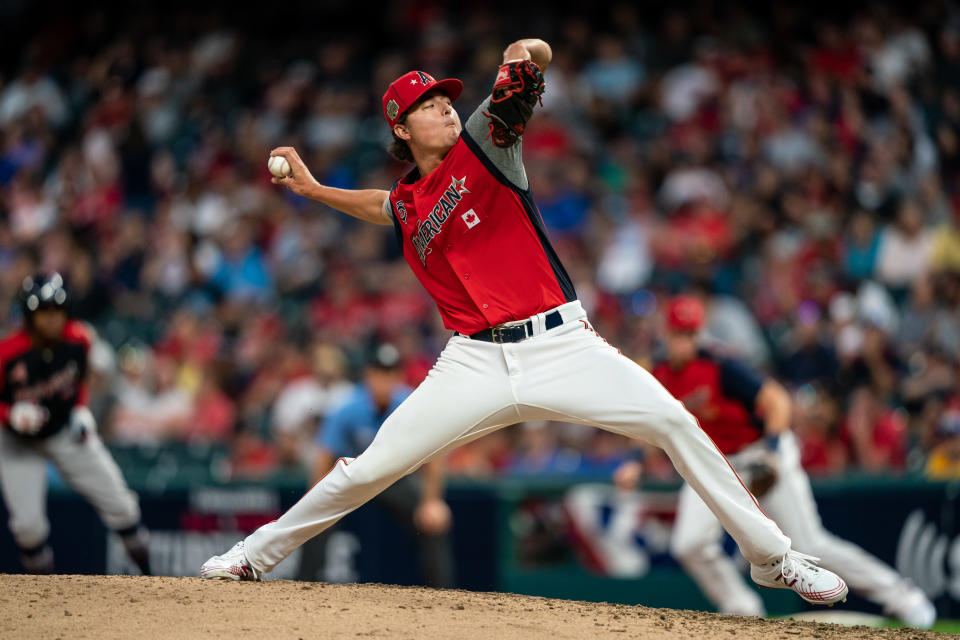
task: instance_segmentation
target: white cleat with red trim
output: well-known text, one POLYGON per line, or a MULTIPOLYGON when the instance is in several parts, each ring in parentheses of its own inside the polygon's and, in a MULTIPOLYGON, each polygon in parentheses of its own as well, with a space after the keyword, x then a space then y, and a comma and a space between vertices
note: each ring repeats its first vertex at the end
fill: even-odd
POLYGON ((833 606, 836 602, 846 601, 848 588, 844 580, 832 572, 817 566, 818 558, 790 550, 781 559, 769 564, 751 566, 751 577, 755 583, 762 587, 778 589, 792 589, 809 604, 833 606))
POLYGON ((208 579, 216 579, 256 581, 261 581, 262 572, 250 565, 246 558, 244 548, 244 541, 240 540, 231 549, 222 555, 215 555, 201 566, 201 578, 208 579))

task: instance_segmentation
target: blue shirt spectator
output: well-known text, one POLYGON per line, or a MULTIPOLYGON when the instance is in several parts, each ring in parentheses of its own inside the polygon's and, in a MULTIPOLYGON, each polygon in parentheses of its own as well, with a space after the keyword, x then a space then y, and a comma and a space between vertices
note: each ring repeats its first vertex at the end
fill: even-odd
POLYGON ((881 234, 876 230, 872 218, 867 214, 861 211, 854 215, 850 224, 850 229, 844 243, 844 271, 851 278, 856 281, 868 279, 872 277, 876 266, 881 234))
POLYGON ((229 298, 249 299, 250 298, 261 299, 270 295, 272 291, 272 283, 267 267, 260 251, 255 247, 251 247, 242 255, 235 258, 224 255, 211 279, 212 284, 229 298))

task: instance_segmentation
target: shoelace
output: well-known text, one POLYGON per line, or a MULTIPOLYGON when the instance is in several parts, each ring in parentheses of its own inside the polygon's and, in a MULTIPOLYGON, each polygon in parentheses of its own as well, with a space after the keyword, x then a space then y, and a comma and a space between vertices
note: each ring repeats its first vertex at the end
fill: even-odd
POLYGON ((795 551, 790 551, 781 558, 781 574, 786 581, 794 578, 799 577, 802 584, 810 581, 805 579, 802 572, 805 569, 816 575, 821 569, 814 564, 819 562, 819 558, 814 556, 805 554, 795 551))

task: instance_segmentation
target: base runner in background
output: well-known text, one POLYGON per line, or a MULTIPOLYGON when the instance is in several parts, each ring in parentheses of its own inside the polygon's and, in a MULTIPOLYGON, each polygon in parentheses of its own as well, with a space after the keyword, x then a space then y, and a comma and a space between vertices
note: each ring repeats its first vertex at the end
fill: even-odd
MULTIPOLYGON (((343 403, 333 408, 322 421, 316 437, 317 452, 314 468, 314 482, 319 482, 334 466, 339 458, 354 457, 367 448, 388 417, 411 393, 411 389, 403 384, 400 355, 392 344, 380 344, 366 363, 363 380, 343 403)), ((421 579, 425 585, 436 588, 453 588, 453 556, 448 532, 451 524, 451 510, 444 500, 443 459, 435 459, 423 466, 421 474, 405 476, 372 499, 396 520, 416 533, 421 579)), ((321 574, 329 528, 303 545, 298 580, 317 580, 321 574)))
POLYGON ((9 525, 20 552, 24 568, 31 573, 51 573, 54 568, 52 548, 47 543, 50 525, 45 513, 47 462, 51 461, 68 484, 92 504, 106 526, 118 534, 127 552, 144 575, 150 574, 146 530, 141 524, 137 497, 127 486, 117 465, 99 438, 94 417, 86 405, 87 395, 85 380, 90 342, 89 332, 81 322, 67 319, 67 292, 60 274, 29 276, 19 291, 24 327, 0 342, 0 486, 9 516, 9 525))
POLYGON ((383 112, 394 137, 393 154, 416 165, 389 190, 342 190, 318 184, 294 149, 282 146, 270 154, 286 158, 292 174, 273 180, 298 193, 363 220, 393 227, 408 265, 436 303, 447 328, 455 332, 423 383, 389 416, 368 448, 354 459, 343 459, 292 508, 201 567, 201 577, 257 580, 299 546, 422 465, 496 429, 527 420, 558 420, 591 425, 633 438, 641 438, 663 449, 681 474, 698 492, 752 561, 752 578, 766 587, 792 589, 810 603, 828 605, 846 599, 847 587, 840 577, 815 565, 815 558, 793 551, 789 539, 762 511, 718 449, 698 425, 694 417, 644 369, 618 352, 595 332, 549 239, 531 194, 521 154, 521 137, 544 89, 543 74, 553 54, 545 41, 533 39, 514 42, 506 49, 490 95, 462 125, 453 104, 463 87, 457 79, 436 80, 422 71, 411 71, 392 82, 382 99, 383 112))
MULTIPOLYGON (((704 323, 705 311, 700 299, 690 296, 676 296, 667 307, 666 361, 653 367, 653 375, 691 411, 755 494, 762 508, 784 531, 798 550, 819 557, 823 565, 842 576, 854 592, 883 607, 885 614, 898 618, 911 627, 930 628, 936 620, 935 608, 921 590, 897 574, 895 570, 861 548, 828 532, 821 523, 808 477, 800 464, 800 451, 794 434, 790 430, 790 396, 778 382, 764 377, 737 361, 718 357, 697 347, 697 334, 704 323)), ((721 547, 722 531, 718 519, 687 483, 681 489, 671 542, 671 553, 721 613, 757 616, 766 614, 760 596, 746 584, 736 566, 721 547)), ((634 489, 640 477, 641 463, 636 461, 623 464, 615 473, 615 482, 621 489, 634 489)))

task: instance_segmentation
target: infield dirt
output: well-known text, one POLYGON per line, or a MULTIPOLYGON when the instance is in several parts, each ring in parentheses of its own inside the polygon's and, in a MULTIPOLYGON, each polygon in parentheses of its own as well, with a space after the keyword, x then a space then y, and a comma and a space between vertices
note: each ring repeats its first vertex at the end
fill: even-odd
POLYGON ((677 638, 785 639, 885 638, 898 640, 957 637, 925 631, 846 627, 821 623, 751 619, 698 612, 546 599, 526 596, 376 585, 337 585, 276 580, 261 583, 206 581, 195 578, 153 578, 122 576, 29 576, 0 574, 0 637, 21 639, 128 638, 151 640, 158 638, 259 638, 263 640, 310 640, 316 638, 480 638, 489 639, 677 638))

